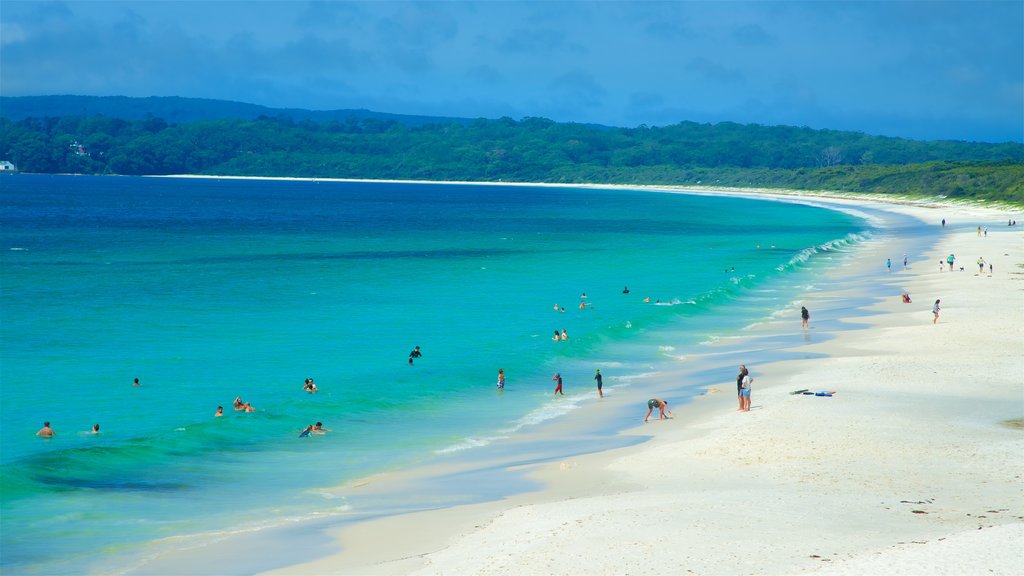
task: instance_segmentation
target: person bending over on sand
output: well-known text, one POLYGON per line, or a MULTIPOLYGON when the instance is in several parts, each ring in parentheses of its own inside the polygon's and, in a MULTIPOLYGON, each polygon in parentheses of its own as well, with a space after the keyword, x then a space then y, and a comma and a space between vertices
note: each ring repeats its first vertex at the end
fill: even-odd
POLYGON ((938 299, 934 302, 932 313, 933 311, 933 324, 936 324, 939 318, 940 308, 940 300, 938 299))
POLYGON ((41 429, 37 431, 36 435, 44 438, 50 438, 54 436, 55 432, 50 426, 50 422, 46 421, 41 429))
POLYGON ((648 401, 648 411, 644 419, 645 424, 656 406, 659 411, 659 419, 666 419, 666 411, 671 415, 671 411, 667 409, 669 403, 659 398, 653 398, 648 401))

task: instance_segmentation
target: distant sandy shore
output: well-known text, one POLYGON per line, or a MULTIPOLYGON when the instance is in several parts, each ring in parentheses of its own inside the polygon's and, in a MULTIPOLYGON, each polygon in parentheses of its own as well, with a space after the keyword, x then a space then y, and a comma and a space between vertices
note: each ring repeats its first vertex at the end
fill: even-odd
MULTIPOLYGON (((899 229, 866 243, 847 264, 828 273, 843 289, 805 294, 802 304, 812 310, 811 339, 793 350, 806 358, 750 367, 755 375, 752 412, 737 412, 732 373, 669 420, 641 424, 645 402, 637 401, 638 428, 627 433, 653 436, 643 444, 531 467, 530 473, 545 489, 497 501, 383 518, 336 530, 337 554, 271 572, 275 574, 611 575, 632 574, 957 574, 1024 574, 1024 294, 1024 223, 1007 227, 1007 218, 1021 219, 1021 213, 962 204, 903 201, 853 195, 705 189, 705 193, 810 201, 844 209, 872 208, 914 217, 935 227, 928 253, 911 255, 911 268, 903 271, 899 229), (839 328, 818 339, 814 311, 839 307, 849 323, 868 326, 861 329, 839 328), (894 277, 914 301, 905 305, 898 290, 862 309, 847 305, 894 277), (938 259, 956 253, 965 271, 939 271, 938 259), (799 389, 836 392, 831 398, 790 393, 799 389), (980 255, 995 268, 979 273, 975 262, 980 255), (933 325, 932 304, 941 298, 940 320, 933 325), (893 273, 885 272, 885 259, 893 258, 893 273)), ((797 316, 767 321, 770 329, 802 331, 797 316)), ((672 191, 668 187, 614 186, 672 191)))

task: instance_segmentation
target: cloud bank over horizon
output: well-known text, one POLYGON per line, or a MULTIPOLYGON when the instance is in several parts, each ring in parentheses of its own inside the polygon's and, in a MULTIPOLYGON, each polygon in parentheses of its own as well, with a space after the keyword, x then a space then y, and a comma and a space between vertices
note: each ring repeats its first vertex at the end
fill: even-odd
POLYGON ((921 139, 1024 141, 1024 3, 1018 1, 974 2, 332 2, 160 2, 149 1, 45 2, 6 0, 0 16, 0 92, 6 96, 59 94, 199 97, 305 109, 361 108, 400 114, 488 118, 540 116, 563 122, 595 123, 613 126, 666 125, 686 121, 797 125, 921 139))

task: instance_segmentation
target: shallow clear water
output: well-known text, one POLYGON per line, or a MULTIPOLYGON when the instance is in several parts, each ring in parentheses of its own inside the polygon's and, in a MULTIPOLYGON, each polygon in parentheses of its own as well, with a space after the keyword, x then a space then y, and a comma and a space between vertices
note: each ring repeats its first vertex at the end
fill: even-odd
POLYGON ((98 551, 109 555, 157 538, 296 518, 346 508, 316 489, 507 437, 594 400, 593 368, 604 367, 606 389, 621 386, 677 354, 657 337, 666 330, 690 345, 735 332, 775 309, 786 296, 777 289, 817 257, 859 240, 865 224, 853 216, 820 208, 754 200, 630 191, 539 187, 5 175, 0 181, 0 346, 3 567, 20 571, 47 570, 98 551), (333 431, 324 436, 297 438, 302 427, 319 420, 333 431), (564 376, 566 398, 550 399, 555 371, 564 376), (59 434, 49 441, 32 436, 46 419, 59 434), (256 413, 235 412, 230 404, 237 395, 254 404, 256 413), (498 367, 508 374, 505 392, 494 389, 498 367), (421 345, 424 356, 408 366, 408 352, 421 345), (302 392, 306 377, 314 377, 319 393, 302 392), (570 340, 553 343, 552 332, 564 328, 570 340), (216 406, 225 406, 225 418, 213 418, 216 406), (95 422, 101 425, 100 435, 86 433, 95 422))

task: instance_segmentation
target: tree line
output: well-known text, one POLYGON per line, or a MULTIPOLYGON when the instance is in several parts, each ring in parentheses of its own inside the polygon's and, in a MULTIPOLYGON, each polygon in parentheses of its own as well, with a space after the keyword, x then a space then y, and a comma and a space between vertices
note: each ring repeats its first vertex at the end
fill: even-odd
POLYGON ((96 115, 92 116, 32 117, 16 121, 0 117, 0 160, 12 161, 22 172, 141 175, 190 174, 337 178, 728 186, 828 190, 987 199, 1024 203, 1024 145, 1016 143, 990 144, 953 141, 920 141, 850 132, 796 127, 683 122, 663 127, 614 128, 552 121, 544 118, 478 120, 410 125, 391 120, 353 117, 325 122, 299 121, 287 116, 192 121, 172 124, 158 118, 131 120, 96 115))

